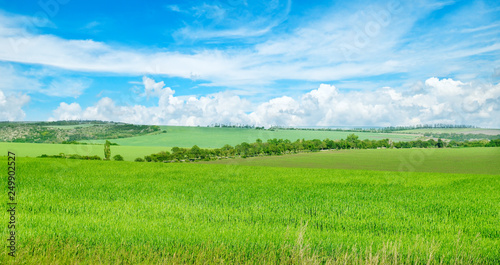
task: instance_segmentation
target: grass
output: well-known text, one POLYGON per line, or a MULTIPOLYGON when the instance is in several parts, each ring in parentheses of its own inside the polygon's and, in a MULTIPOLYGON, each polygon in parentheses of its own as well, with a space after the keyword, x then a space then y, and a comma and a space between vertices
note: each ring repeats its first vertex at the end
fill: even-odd
POLYGON ((500 174, 500 148, 483 148, 479 147, 477 148, 413 149, 378 149, 329 151, 278 156, 256 157, 242 159, 242 158, 204 162, 202 163, 221 164, 228 164, 253 166, 291 167, 306 168, 322 168, 355 169, 387 171, 406 171, 429 172, 456 173, 481 174, 500 174))
MULTIPOLYGON (((56 155, 60 153, 71 154, 88 155, 90 156, 97 155, 104 159, 104 145, 83 145, 61 144, 49 144, 27 143, 12 143, 0 142, 0 149, 14 151, 19 157, 36 157, 43 154, 52 155, 56 155)), ((119 154, 123 156, 126 161, 132 161, 136 158, 139 157, 143 158, 145 155, 149 155, 153 153, 157 153, 161 151, 170 151, 171 147, 151 146, 113 146, 111 148, 111 156, 119 154)))
MULTIPOLYGON (((225 264, 340 264, 451 263, 500 264, 500 233, 498 229, 500 214, 500 175, 485 175, 348 170, 259 167, 223 165, 147 163, 24 158, 17 157, 17 244, 19 252, 14 264, 184 264, 188 263, 225 264)), ((13 264, 13 260, 6 255, 7 248, 2 248, 0 264, 13 264)), ((6 172, 6 157, 0 159, 0 172, 6 172)), ((2 236, 7 239, 7 226, 1 226, 2 236)), ((2 210, 1 219, 7 221, 8 213, 2 210)), ((2 193, 7 194, 5 183, 2 193)))
MULTIPOLYGON (((346 139, 351 132, 327 131, 289 130, 279 130, 275 131, 235 128, 192 127, 174 126, 161 126, 161 129, 168 133, 147 135, 128 138, 114 139, 112 141, 124 146, 151 146, 190 147, 197 145, 202 148, 220 148, 226 144, 235 145, 244 142, 255 142, 256 138, 264 141, 275 138, 280 139, 288 139, 292 141, 299 139, 318 139, 322 140, 327 138, 332 139, 346 139)), ((372 133, 356 132, 360 139, 376 139, 376 140, 388 138, 394 141, 407 141, 417 139, 414 135, 388 133, 372 133)), ((99 143, 104 143, 104 140, 90 140, 84 142, 99 143)))

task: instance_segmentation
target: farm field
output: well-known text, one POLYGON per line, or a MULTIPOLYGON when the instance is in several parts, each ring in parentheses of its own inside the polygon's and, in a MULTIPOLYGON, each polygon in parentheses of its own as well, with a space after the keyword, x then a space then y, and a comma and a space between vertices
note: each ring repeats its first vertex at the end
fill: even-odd
MULTIPOLYGON (((168 133, 154 134, 128 138, 112 139, 112 142, 125 146, 147 146, 190 147, 197 145, 202 148, 220 148, 226 144, 235 145, 244 142, 255 142, 256 138, 264 141, 275 138, 280 139, 288 139, 292 141, 299 139, 318 139, 322 140, 328 138, 333 140, 342 138, 344 139, 354 132, 325 131, 291 130, 279 130, 275 131, 237 128, 190 127, 183 126, 160 126, 162 130, 166 130, 168 133)), ((395 141, 407 141, 414 140, 418 137, 414 135, 387 133, 376 133, 356 132, 360 139, 373 139, 377 140, 389 138, 395 141)), ((104 140, 89 140, 81 142, 98 143, 104 143, 104 140)))
MULTIPOLYGON (((296 264, 328 262, 342 264, 390 263, 435 264, 443 263, 496 264, 500 263, 500 232, 497 227, 500 216, 500 175, 365 171, 361 170, 285 168, 230 165, 180 164, 67 160, 63 166, 58 159, 18 158, 16 186, 18 201, 17 216, 18 250, 15 264, 94 264, 223 263, 230 264, 241 263, 258 264, 269 263, 296 264)), ((11 264, 12 260, 6 254, 7 248, 3 248, 0 264, 11 264)), ((0 171, 7 172, 6 157, 0 157, 0 171)), ((7 212, 2 210, 2 220, 7 220, 7 212)), ((2 234, 6 235, 8 227, 2 226, 2 234)), ((6 185, 2 185, 3 193, 7 194, 6 185)))
MULTIPOLYGON (((0 142, 0 149, 14 151, 19 157, 36 157, 43 154, 52 155, 57 155, 61 153, 68 154, 75 154, 92 156, 97 155, 102 158, 104 158, 104 149, 103 145, 84 145, 62 144, 23 143, 12 143, 0 142)), ((113 156, 119 154, 123 156, 126 161, 133 161, 136 157, 141 157, 162 151, 170 151, 171 147, 149 146, 113 146, 111 148, 111 155, 113 156)))
POLYGON ((302 153, 289 155, 228 159, 200 163, 217 164, 229 164, 253 166, 291 167, 306 168, 326 168, 349 169, 375 170, 384 171, 406 171, 429 172, 456 173, 483 174, 500 174, 500 148, 449 148, 439 149, 435 148, 427 149, 378 149, 327 151, 308 153, 302 153))

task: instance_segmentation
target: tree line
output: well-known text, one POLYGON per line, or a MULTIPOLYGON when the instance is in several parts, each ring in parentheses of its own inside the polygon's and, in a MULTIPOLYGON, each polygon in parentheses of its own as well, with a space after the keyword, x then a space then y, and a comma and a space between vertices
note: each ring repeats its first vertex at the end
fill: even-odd
POLYGON ((440 139, 436 140, 432 139, 425 141, 420 140, 403 142, 394 142, 388 139, 376 140, 359 140, 358 136, 354 134, 350 134, 346 139, 334 140, 326 139, 322 140, 316 139, 311 140, 299 139, 293 142, 287 139, 270 139, 265 142, 259 139, 252 143, 244 142, 233 147, 227 144, 221 148, 211 149, 207 149, 201 148, 195 145, 191 148, 185 148, 175 147, 171 149, 171 152, 165 151, 145 156, 144 158, 138 158, 134 161, 140 162, 144 161, 151 162, 172 162, 195 161, 204 161, 240 157, 244 158, 258 156, 280 155, 297 153, 302 152, 315 152, 323 150, 364 149, 391 148, 434 148, 457 147, 500 147, 500 139, 488 140, 466 141, 461 142, 451 141, 449 143, 440 139))
POLYGON ((496 135, 476 134, 472 134, 452 133, 435 133, 428 132, 424 133, 425 138, 426 137, 440 138, 457 141, 476 140, 483 139, 487 139, 491 140, 496 139, 500 139, 500 135, 496 135))
MULTIPOLYGON (((210 149, 201 148, 195 145, 191 148, 185 148, 175 147, 171 149, 171 152, 165 151, 145 156, 144 158, 136 158, 135 162, 167 162, 206 161, 240 157, 245 158, 249 157, 291 154, 302 152, 315 152, 325 150, 360 149, 395 148, 436 148, 483 147, 500 147, 500 139, 487 140, 463 141, 459 142, 455 141, 446 142, 441 139, 436 140, 432 139, 424 141, 420 140, 401 142, 394 142, 388 139, 376 140, 359 140, 358 136, 354 134, 350 134, 346 139, 334 140, 326 139, 322 140, 316 139, 311 140, 299 139, 293 142, 287 139, 270 139, 265 142, 258 138, 254 143, 244 142, 233 147, 227 143, 222 148, 210 149)), ((111 147, 112 143, 107 140, 104 146, 104 159, 96 155, 92 156, 87 156, 75 154, 70 154, 48 155, 44 154, 38 157, 45 158, 60 158, 90 160, 108 160, 123 161, 124 159, 119 153, 111 158, 111 147)))

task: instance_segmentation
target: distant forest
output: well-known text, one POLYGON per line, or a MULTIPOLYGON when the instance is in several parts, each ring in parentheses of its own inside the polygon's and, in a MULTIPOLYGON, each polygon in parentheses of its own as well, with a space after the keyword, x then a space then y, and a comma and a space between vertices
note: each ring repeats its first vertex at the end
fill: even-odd
MULTIPOLYGON (((279 126, 272 126, 267 130, 303 130, 326 131, 341 131, 364 132, 371 132, 386 133, 390 132, 407 130, 422 129, 452 128, 479 128, 472 125, 462 125, 440 124, 422 124, 424 125, 400 126, 395 126, 379 128, 351 128, 347 129, 343 128, 310 128, 279 126)), ((264 131, 265 127, 256 127, 255 125, 229 124, 222 124, 216 123, 206 126, 208 127, 231 128, 239 128, 260 129, 264 131)))

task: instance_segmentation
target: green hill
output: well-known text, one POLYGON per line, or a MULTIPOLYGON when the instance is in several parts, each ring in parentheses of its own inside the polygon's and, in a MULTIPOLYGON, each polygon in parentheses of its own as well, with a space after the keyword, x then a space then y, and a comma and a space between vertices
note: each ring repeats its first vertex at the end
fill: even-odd
MULTIPOLYGON (((220 148, 226 144, 235 145, 244 142, 255 142, 256 138, 264 141, 275 138, 280 139, 288 139, 292 141, 303 138, 308 140, 317 139, 322 140, 328 138, 333 140, 342 138, 344 139, 353 132, 333 131, 297 130, 263 130, 240 128, 225 128, 203 127, 168 126, 160 126, 162 131, 166 129, 167 133, 145 135, 134 137, 118 139, 112 139, 116 144, 127 146, 141 146, 190 147, 197 145, 202 148, 220 148)), ((416 135, 385 133, 354 132, 360 139, 374 139, 376 140, 388 138, 394 141, 407 141, 417 139, 416 135)), ((89 140, 81 142, 99 143, 102 144, 105 140, 89 140)))

